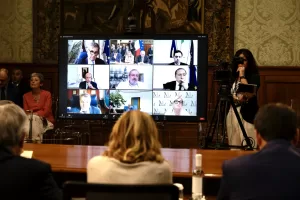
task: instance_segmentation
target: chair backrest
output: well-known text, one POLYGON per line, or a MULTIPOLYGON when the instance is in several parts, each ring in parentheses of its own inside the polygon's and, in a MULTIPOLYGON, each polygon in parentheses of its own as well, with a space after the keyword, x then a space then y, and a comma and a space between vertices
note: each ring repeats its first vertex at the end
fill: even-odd
POLYGON ((70 200, 73 198, 86 198, 86 200, 118 200, 122 199, 139 200, 178 200, 179 196, 179 192, 178 187, 171 184, 155 185, 125 185, 103 184, 95 184, 89 183, 68 181, 64 185, 63 190, 64 196, 64 200, 70 200))

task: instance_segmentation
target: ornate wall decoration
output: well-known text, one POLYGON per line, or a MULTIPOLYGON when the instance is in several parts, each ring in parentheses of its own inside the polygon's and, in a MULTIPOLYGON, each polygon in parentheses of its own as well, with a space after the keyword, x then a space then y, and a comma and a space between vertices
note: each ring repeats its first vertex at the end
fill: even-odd
POLYGON ((238 0, 236 3, 236 8, 235 39, 235 50, 242 48, 249 48, 253 53, 257 61, 260 66, 300 66, 300 0, 238 0))
POLYGON ((33 0, 33 14, 34 12, 33 19, 34 24, 33 47, 33 63, 53 64, 58 63, 58 44, 60 29, 60 0, 33 0))
POLYGON ((205 31, 208 35, 209 41, 208 45, 209 63, 214 64, 223 61, 229 61, 233 54, 233 47, 234 43, 233 39, 234 35, 233 36, 234 30, 234 22, 235 0, 207 0, 205 3, 205 31))
POLYGON ((204 25, 204 0, 126 0, 128 1, 120 0, 64 0, 62 6, 62 25, 64 34, 79 34, 86 33, 90 34, 97 33, 106 33, 123 34, 126 26, 128 17, 134 16, 137 20, 137 24, 142 30, 138 29, 137 31, 155 33, 203 33, 204 25))
POLYGON ((1 49, 0 60, 1 62, 12 63, 28 63, 32 62, 32 7, 32 0, 1 0, 0 13, 0 45, 1 49))

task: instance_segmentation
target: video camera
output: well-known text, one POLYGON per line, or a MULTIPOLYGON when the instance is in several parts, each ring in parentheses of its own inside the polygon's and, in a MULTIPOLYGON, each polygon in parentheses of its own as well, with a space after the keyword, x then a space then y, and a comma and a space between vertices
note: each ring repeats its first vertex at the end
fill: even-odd
POLYGON ((232 63, 227 62, 223 62, 218 65, 220 68, 214 71, 214 78, 213 76, 214 81, 221 82, 221 84, 227 84, 232 83, 235 79, 234 74, 233 76, 232 70, 236 68, 234 67, 237 66, 239 64, 243 64, 245 60, 244 58, 238 56, 234 56, 231 62, 232 63))

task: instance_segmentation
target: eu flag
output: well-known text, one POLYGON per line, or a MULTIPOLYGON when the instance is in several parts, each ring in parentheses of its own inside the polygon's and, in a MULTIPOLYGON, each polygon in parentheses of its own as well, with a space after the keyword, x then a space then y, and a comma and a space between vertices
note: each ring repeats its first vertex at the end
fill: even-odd
POLYGON ((190 78, 189 82, 191 86, 192 85, 196 87, 197 87, 198 83, 197 84, 196 72, 196 68, 194 64, 194 47, 193 40, 191 40, 190 53, 190 73, 189 80, 190 78))
POLYGON ((110 60, 110 51, 109 44, 109 40, 105 40, 105 44, 104 48, 103 53, 105 53, 107 58, 107 64, 109 64, 110 60))
POLYGON ((170 53, 170 58, 173 58, 174 53, 176 50, 176 44, 175 40, 172 40, 171 48, 170 53))

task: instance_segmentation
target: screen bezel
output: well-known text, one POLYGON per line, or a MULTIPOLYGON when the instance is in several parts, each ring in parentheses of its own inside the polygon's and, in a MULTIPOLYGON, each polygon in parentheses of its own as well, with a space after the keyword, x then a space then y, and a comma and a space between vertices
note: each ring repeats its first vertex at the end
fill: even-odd
POLYGON ((65 111, 67 104, 67 77, 66 75, 68 71, 68 53, 66 45, 68 40, 91 40, 95 39, 100 40, 112 40, 116 39, 120 40, 124 39, 133 40, 141 39, 142 40, 198 40, 198 57, 197 78, 198 82, 197 91, 197 116, 180 116, 152 115, 153 119, 156 121, 190 122, 203 122, 207 121, 207 104, 208 92, 207 94, 208 86, 208 38, 207 34, 174 35, 159 34, 155 35, 145 35, 130 34, 126 35, 118 35, 114 36, 102 35, 61 35, 59 43, 59 98, 58 118, 63 119, 67 119, 98 120, 117 120, 121 114, 80 114, 68 113, 65 111))

